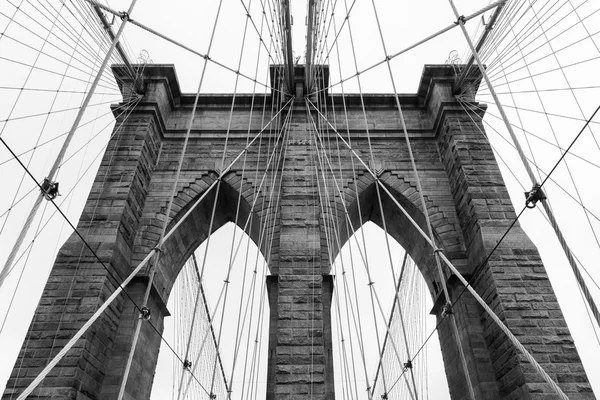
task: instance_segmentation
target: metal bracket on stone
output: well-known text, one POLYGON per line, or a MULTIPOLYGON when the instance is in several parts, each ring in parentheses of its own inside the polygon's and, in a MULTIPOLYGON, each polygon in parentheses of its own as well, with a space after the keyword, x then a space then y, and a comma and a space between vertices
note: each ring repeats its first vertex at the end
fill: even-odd
POLYGON ((140 308, 140 318, 142 318, 144 320, 150 320, 151 318, 151 311, 148 307, 144 306, 140 308))
POLYGON ((54 199, 58 196, 60 195, 59 190, 59 184, 58 182, 50 181, 49 178, 44 178, 44 180, 41 184, 41 190, 45 199, 49 201, 53 200, 54 199))
POLYGON ((442 308, 441 313, 441 317, 444 318, 445 318, 453 314, 454 314, 451 303, 447 302, 442 308))
POLYGON ((541 200, 546 200, 547 198, 539 183, 535 183, 530 191, 524 192, 526 199, 525 203, 526 207, 531 209, 536 207, 537 202, 541 200))

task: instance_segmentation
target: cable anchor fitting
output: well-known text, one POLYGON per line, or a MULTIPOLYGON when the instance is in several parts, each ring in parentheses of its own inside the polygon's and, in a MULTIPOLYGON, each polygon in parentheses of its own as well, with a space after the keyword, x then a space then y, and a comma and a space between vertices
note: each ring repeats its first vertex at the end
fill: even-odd
POLYGON ((148 307, 144 306, 140 308, 140 318, 144 320, 150 320, 151 318, 151 311, 148 307))
POLYGON ((457 25, 464 25, 466 22, 466 18, 463 14, 462 16, 458 17, 457 21, 454 22, 456 26, 457 25))
POLYGON ((51 182, 49 178, 44 178, 44 181, 40 184, 42 193, 46 200, 50 201, 54 199, 58 196, 60 195, 59 190, 59 183, 57 182, 52 181, 51 182))
POLYGON ((183 363, 183 367, 185 370, 189 370, 192 366, 192 362, 187 359, 185 359, 183 363))
POLYGON ((403 366, 405 370, 412 369, 413 367, 412 361, 409 359, 408 361, 403 364, 403 366))
POLYGON ((441 313, 441 317, 444 318, 448 317, 450 315, 454 314, 451 303, 447 302, 442 308, 441 313))
POLYGON ((541 200, 546 200, 547 198, 539 183, 535 183, 533 186, 531 191, 524 192, 526 199, 526 204, 525 202, 526 207, 531 209, 536 207, 537 202, 541 200))

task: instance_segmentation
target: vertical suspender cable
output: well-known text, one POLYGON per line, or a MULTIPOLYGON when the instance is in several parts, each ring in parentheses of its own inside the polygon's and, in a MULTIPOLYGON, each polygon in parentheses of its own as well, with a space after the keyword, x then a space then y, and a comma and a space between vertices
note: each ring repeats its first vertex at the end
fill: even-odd
MULTIPOLYGON (((376 7, 373 0, 372 2, 381 41, 386 58, 386 63, 394 92, 394 96, 400 119, 413 171, 415 178, 420 201, 426 221, 427 229, 430 239, 434 247, 434 257, 436 262, 437 270, 447 305, 451 300, 439 257, 439 252, 436 246, 432 227, 420 180, 405 121, 397 91, 394 78, 391 67, 389 57, 387 57, 387 50, 383 36, 376 7)), ((474 389, 471 381, 467 363, 454 315, 450 313, 451 324, 465 377, 471 398, 475 399, 474 389)), ((379 188, 383 184, 377 179, 377 190, 378 198, 381 207, 381 200, 379 188)), ((413 385, 415 384, 413 372, 411 368, 411 376, 413 380, 413 385)), ((396 291, 396 300, 399 302, 398 296, 396 291)))
MULTIPOLYGON (((182 150, 180 155, 179 162, 164 220, 162 229, 154 259, 149 268, 149 278, 143 300, 143 306, 147 305, 157 268, 160 261, 160 255, 162 251, 160 246, 166 232, 172 207, 177 191, 177 187, 190 136, 202 86, 208 61, 209 60, 205 59, 192 111, 189 119, 185 138, 182 150)), ((122 400, 124 396, 130 370, 140 333, 142 323, 144 319, 140 317, 137 321, 132 343, 120 388, 119 394, 117 399, 122 400)), ((207 58, 210 52, 213 42, 222 4, 222 0, 220 0, 211 35, 209 45, 207 51, 207 58)), ((217 200, 219 186, 217 183, 217 191, 215 195, 215 201, 217 200)), ((192 328, 196 314, 195 312, 192 319, 192 328)), ((200 296, 201 290, 198 290, 197 301, 200 296)))
MULTIPOLYGON (((114 37, 95 78, 82 104, 67 136, 48 174, 47 179, 52 182, 61 164, 70 143, 78 127, 98 84, 113 53, 132 12, 137 0, 132 0, 127 12, 121 14, 122 22, 117 32, 114 37)), ((14 245, 0 273, 0 289, 22 244, 29 230, 44 197, 44 193, 40 193, 37 197, 34 203, 14 245)))
MULTIPOLYGON (((539 187, 532 169, 528 162, 524 152, 517 137, 516 136, 502 105, 488 76, 477 51, 467 32, 462 19, 453 1, 449 0, 450 4, 462 31, 476 61, 480 71, 497 106, 503 121, 514 143, 520 158, 533 184, 534 188, 539 187)), ((547 200, 542 198, 541 202, 570 265, 577 281, 590 307, 592 313, 596 319, 596 323, 600 326, 600 313, 580 271, 575 259, 564 237, 556 220, 553 212, 547 200)))

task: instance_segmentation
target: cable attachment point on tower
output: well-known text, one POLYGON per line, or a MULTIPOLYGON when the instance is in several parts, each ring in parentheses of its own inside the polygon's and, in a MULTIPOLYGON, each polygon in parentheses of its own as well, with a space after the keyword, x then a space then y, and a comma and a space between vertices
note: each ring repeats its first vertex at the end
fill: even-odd
POLYGON ((151 318, 151 311, 148 307, 144 306, 140 308, 140 318, 144 320, 150 320, 151 318))
POLYGON ((441 313, 441 317, 444 318, 448 317, 450 315, 454 314, 451 303, 447 302, 442 308, 441 313))
POLYGON ((458 17, 457 21, 453 22, 457 25, 464 25, 466 22, 466 18, 463 14, 462 16, 458 17))
POLYGON ((189 370, 192 366, 192 362, 187 359, 185 359, 183 363, 183 367, 185 370, 189 370))
POLYGON ((41 184, 41 190, 46 200, 50 201, 54 199, 58 196, 60 195, 59 190, 59 184, 58 182, 50 181, 49 178, 44 178, 44 180, 41 184))
POLYGON ((404 362, 403 366, 405 370, 412 369, 413 367, 412 361, 410 359, 405 363, 404 362))
POLYGON ((546 200, 547 198, 539 183, 535 183, 531 191, 524 192, 526 199, 526 207, 531 209, 536 207, 537 202, 541 200, 546 200))

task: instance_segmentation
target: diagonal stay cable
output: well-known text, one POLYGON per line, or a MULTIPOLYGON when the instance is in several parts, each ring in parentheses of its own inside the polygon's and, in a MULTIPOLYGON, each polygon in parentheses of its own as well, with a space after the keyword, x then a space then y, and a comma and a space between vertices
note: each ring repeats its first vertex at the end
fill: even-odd
MULTIPOLYGON (((118 296, 143 267, 147 264, 157 251, 156 248, 152 250, 148 254, 122 283, 118 284, 119 280, 114 277, 108 268, 89 244, 54 201, 53 203, 61 215, 66 219, 76 235, 81 239, 85 246, 99 262, 104 269, 106 269, 117 284, 117 288, 106 300, 54 358, 41 372, 22 393, 17 400, 24 400, 57 364, 98 318, 118 296)), ((248 149, 290 103, 293 100, 289 100, 267 124, 234 159, 227 168, 222 171, 219 176, 191 206, 184 214, 178 222, 174 224, 169 231, 158 245, 160 246, 173 235, 178 228, 189 216, 212 190, 224 175, 229 172, 232 167, 242 156, 248 149)), ((0 137, 2 143, 17 160, 25 170, 25 166, 20 160, 4 140, 0 137)), ((140 312, 142 308, 136 304, 129 294, 125 292, 126 296, 130 299, 140 312)), ((31 172, 27 170, 28 175, 36 182, 41 190, 41 185, 35 178, 31 172)), ((161 333, 151 324, 154 330, 162 337, 161 333)))
POLYGON ((220 62, 212 58, 207 54, 201 53, 153 29, 130 18, 127 13, 119 12, 93 0, 85 0, 85 1, 106 11, 112 14, 128 21, 132 24, 173 44, 204 59, 209 62, 221 67, 242 77, 261 86, 265 86, 274 91, 281 91, 280 89, 274 88, 267 84, 257 81, 251 77, 220 62))

